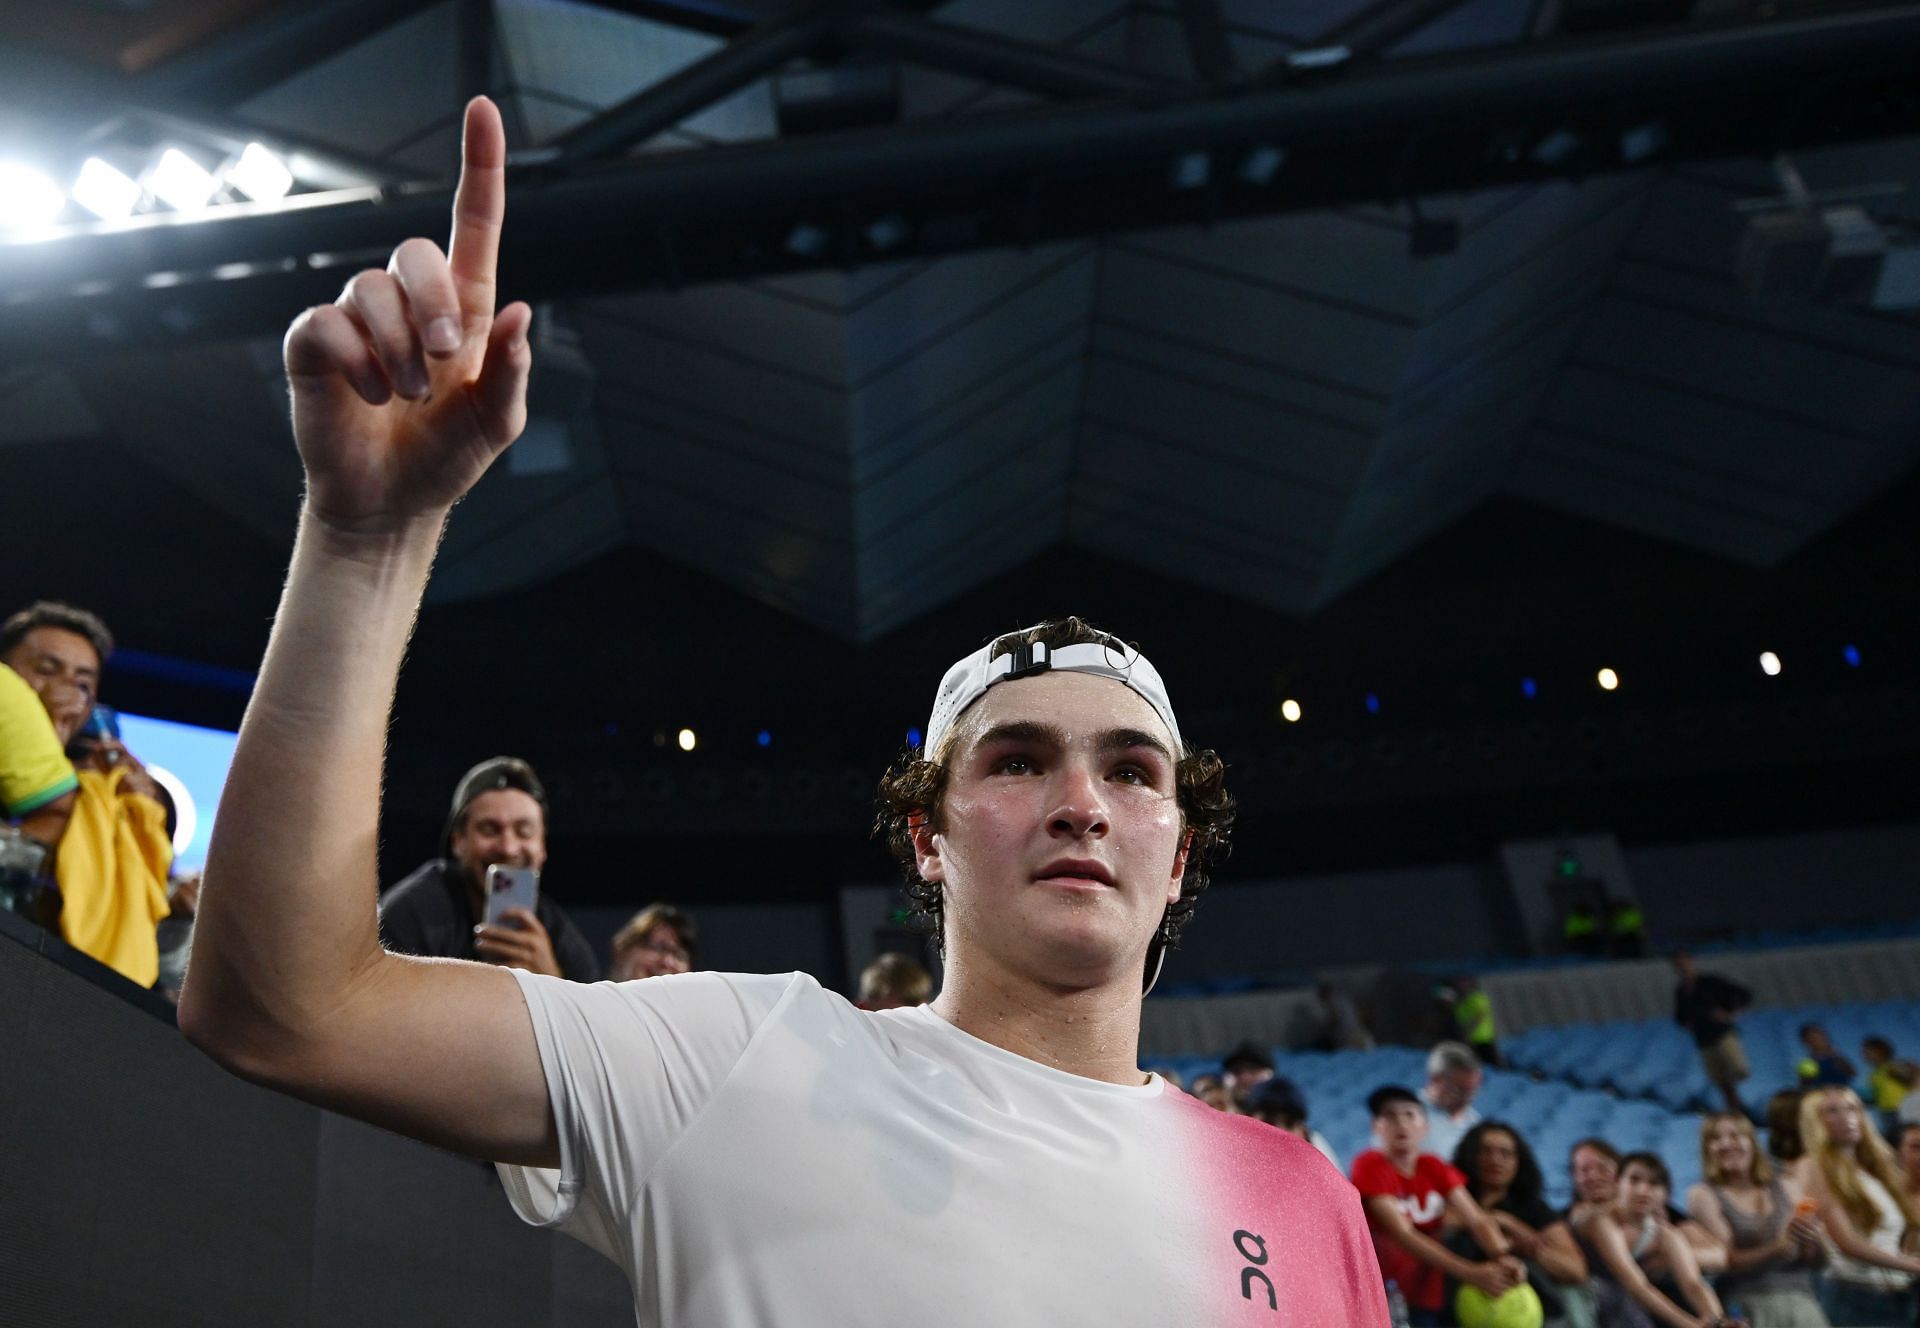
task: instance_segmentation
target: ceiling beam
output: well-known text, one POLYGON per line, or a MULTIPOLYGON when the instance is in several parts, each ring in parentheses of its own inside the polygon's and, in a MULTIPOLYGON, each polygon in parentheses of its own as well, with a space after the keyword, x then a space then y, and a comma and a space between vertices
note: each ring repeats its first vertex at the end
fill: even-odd
POLYGON ((1312 45, 1319 49, 1345 48, 1353 57, 1375 56, 1460 6, 1464 0, 1376 0, 1373 4, 1365 5, 1317 39, 1312 45))
POLYGON ((841 29, 845 42, 908 62, 998 85, 1017 87, 1049 97, 1071 99, 1104 96, 1157 95, 1179 85, 1141 74, 1129 68, 1083 57, 1074 53, 997 34, 907 14, 882 11, 852 17, 841 29))
MULTIPOLYGON (((1188 95, 1157 105, 1110 103, 946 118, 877 130, 670 153, 574 169, 519 170, 511 178, 502 290, 518 298, 555 298, 858 264, 1572 176, 1920 132, 1920 3, 1887 8, 1661 34, 1587 39, 1370 63, 1324 81, 1228 96, 1188 95), (1528 151, 1550 135, 1578 140, 1573 153, 1528 151)), ((172 224, 161 218, 32 244, 0 245, 0 353, 34 359, 58 349, 166 337, 269 333, 406 236, 444 234, 451 196, 440 188, 301 199, 299 208, 236 210, 232 219, 172 224)))

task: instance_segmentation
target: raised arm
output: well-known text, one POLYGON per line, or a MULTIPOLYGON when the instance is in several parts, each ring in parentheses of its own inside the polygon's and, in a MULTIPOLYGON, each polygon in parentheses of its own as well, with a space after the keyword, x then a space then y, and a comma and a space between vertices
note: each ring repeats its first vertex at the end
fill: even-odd
POLYGON ((518 303, 494 315, 494 275, 504 208, 505 138, 497 109, 480 98, 468 106, 450 257, 420 238, 401 244, 386 270, 359 273, 335 304, 306 310, 288 332, 285 349, 296 437, 308 482, 287 585, 240 735, 212 839, 179 1023, 189 1039, 235 1073, 430 1142, 501 1160, 553 1163, 558 1146, 529 1015, 512 975, 491 965, 389 956, 378 941, 376 843, 385 735, 397 674, 447 513, 524 426, 530 310, 518 303))

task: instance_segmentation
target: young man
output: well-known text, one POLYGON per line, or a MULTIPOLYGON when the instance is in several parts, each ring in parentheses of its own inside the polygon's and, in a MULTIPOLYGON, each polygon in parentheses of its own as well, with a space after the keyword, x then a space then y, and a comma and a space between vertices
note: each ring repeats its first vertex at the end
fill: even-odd
POLYGON ((495 254, 504 213, 504 132, 491 103, 470 104, 450 257, 418 239, 293 324, 285 351, 308 490, 284 598, 239 742, 210 859, 181 1028, 237 1073, 427 1141, 499 1161, 523 1217, 563 1226, 616 1259, 634 1282, 638 1322, 755 1325, 1202 1322, 1214 1325, 1385 1325, 1385 1302, 1352 1189, 1303 1142, 1256 1122, 1217 1115, 1137 1068, 1143 977, 1190 907, 1200 865, 1231 819, 1216 757, 1186 750, 1153 667, 1117 643, 1059 646, 1024 633, 962 659, 941 683, 923 759, 889 784, 894 843, 910 854, 917 896, 940 921, 947 982, 933 1005, 868 1015, 806 978, 695 973, 588 987, 492 965, 391 956, 377 944, 372 892, 383 739, 398 665, 448 510, 524 426, 530 310, 494 307, 495 254))
POLYGON ((1444 1322, 1446 1278, 1469 1284, 1495 1298, 1526 1279, 1525 1265, 1512 1255, 1507 1236, 1470 1196, 1465 1176, 1444 1159, 1423 1151, 1428 1132, 1427 1108, 1413 1092, 1400 1086, 1383 1086, 1367 1098, 1378 1148, 1363 1151, 1352 1163, 1352 1180, 1362 1196, 1383 1276, 1399 1285, 1417 1325, 1444 1322), (1465 1226, 1480 1248, 1494 1253, 1486 1262, 1467 1259, 1449 1250, 1440 1238, 1449 1218, 1465 1226))

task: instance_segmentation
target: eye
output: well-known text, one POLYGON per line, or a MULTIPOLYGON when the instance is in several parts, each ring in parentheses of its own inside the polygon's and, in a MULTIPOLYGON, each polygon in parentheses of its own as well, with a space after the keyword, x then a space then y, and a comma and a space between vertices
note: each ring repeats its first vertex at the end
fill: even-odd
POLYGON ((1152 778, 1149 772, 1136 765, 1126 765, 1118 768, 1114 773, 1113 777, 1122 782, 1143 786, 1151 785, 1152 778))
POLYGON ((1019 775, 1031 773, 1035 770, 1035 763, 1029 755, 1023 753, 1005 756, 996 761, 991 769, 991 773, 1019 775))

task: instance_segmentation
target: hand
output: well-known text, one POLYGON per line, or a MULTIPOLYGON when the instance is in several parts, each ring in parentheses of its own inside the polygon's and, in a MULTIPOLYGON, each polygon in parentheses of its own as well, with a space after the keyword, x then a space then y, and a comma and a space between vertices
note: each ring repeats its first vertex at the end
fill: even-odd
POLYGON ((1821 1227, 1816 1217, 1808 1215, 1793 1218, 1783 1232, 1783 1239, 1791 1246, 1810 1247, 1814 1249, 1820 1248, 1821 1227))
POLYGON ((1527 1278, 1524 1265, 1510 1256, 1474 1264, 1465 1280, 1492 1298, 1497 1298, 1527 1278))
POLYGON ((118 786, 118 792, 122 794, 138 794, 163 802, 168 798, 159 784, 148 772, 142 763, 117 739, 103 736, 93 740, 84 762, 85 766, 105 775, 117 769, 126 771, 118 786))
POLYGON ((1524 1222, 1506 1211, 1496 1209, 1490 1214, 1510 1242, 1514 1253, 1527 1260, 1536 1257, 1543 1242, 1542 1237, 1524 1222))
POLYGON ((195 914, 202 883, 202 873, 196 871, 182 874, 174 879, 170 888, 169 899, 171 910, 171 917, 190 917, 195 914))
POLYGON ((554 977, 564 977, 546 928, 531 911, 516 908, 507 910, 500 917, 514 925, 483 925, 475 928, 475 949, 487 961, 554 977))
POLYGON ((351 533, 395 534, 415 518, 439 519, 525 427, 531 310, 522 302, 494 314, 498 239, 504 219, 506 143, 499 112, 489 100, 477 97, 466 110, 463 167, 455 198, 450 256, 426 238, 407 239, 394 252, 387 269, 359 272, 334 304, 309 308, 293 322, 284 344, 296 442, 307 474, 309 512, 332 527, 351 533))

